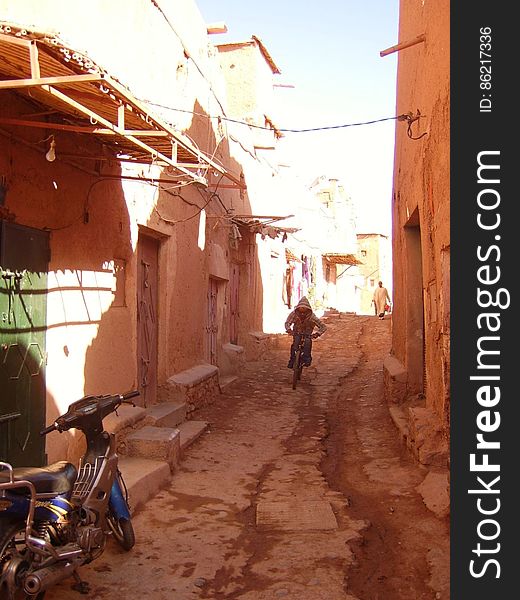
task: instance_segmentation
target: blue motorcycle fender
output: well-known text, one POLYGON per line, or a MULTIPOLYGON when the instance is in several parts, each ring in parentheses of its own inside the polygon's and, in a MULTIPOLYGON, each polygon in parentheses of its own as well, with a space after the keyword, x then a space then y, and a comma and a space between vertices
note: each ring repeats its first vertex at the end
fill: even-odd
POLYGON ((115 516, 119 519, 123 518, 129 520, 130 520, 130 513, 117 478, 113 483, 109 500, 109 504, 110 508, 115 516))

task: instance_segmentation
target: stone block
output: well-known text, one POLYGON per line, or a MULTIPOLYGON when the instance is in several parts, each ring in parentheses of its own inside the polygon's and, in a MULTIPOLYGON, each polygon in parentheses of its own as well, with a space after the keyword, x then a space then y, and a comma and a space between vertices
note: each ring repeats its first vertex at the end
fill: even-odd
POLYGON ((389 354, 383 361, 383 375, 385 399, 389 403, 402 403, 406 397, 407 389, 407 371, 397 358, 389 354))
POLYGON ((406 443, 408 439, 409 435, 409 431, 407 415, 402 409, 402 408, 394 404, 389 406, 389 412, 392 419, 398 431, 400 437, 402 441, 406 443))
POLYGON ((209 423, 204 421, 189 420, 179 425, 180 437, 180 446, 181 452, 185 450, 188 446, 201 436, 209 427, 209 423))
POLYGON ((106 431, 113 433, 117 433, 127 428, 135 426, 137 423, 145 417, 146 412, 144 408, 137 406, 133 406, 125 404, 120 406, 117 410, 117 412, 112 412, 103 420, 103 424, 106 431))
POLYGON ((241 370, 245 362, 245 354, 243 346, 229 343, 223 345, 219 363, 220 365, 220 375, 226 375, 235 374, 241 370))
POLYGON ((180 432, 177 428, 156 427, 148 425, 127 436, 126 442, 128 455, 136 457, 140 457, 152 460, 164 461, 168 463, 172 472, 173 472, 180 459, 180 432))
POLYGON ((186 418, 187 407, 185 402, 164 402, 152 406, 146 409, 146 418, 147 424, 157 427, 161 427, 174 428, 185 420, 186 418))
POLYGON ((439 419, 431 409, 426 407, 413 407, 408 409, 408 430, 409 434, 407 442, 409 448, 421 464, 445 468, 448 463, 449 454, 448 443, 439 419))
POLYGON ((416 489, 422 496, 424 502, 428 509, 435 513, 440 519, 448 516, 450 512, 450 500, 448 472, 429 472, 421 484, 416 489))
POLYGON ((202 364, 178 373, 169 378, 166 383, 160 387, 159 396, 161 402, 182 402, 186 403, 186 413, 188 417, 192 413, 197 409, 212 403, 215 397, 220 394, 219 380, 218 378, 219 370, 217 366, 206 364, 202 364))
POLYGON ((152 460, 144 458, 124 456, 119 459, 119 467, 123 476, 128 492, 130 513, 133 514, 170 482, 172 476, 170 466, 167 462, 158 460, 152 460))

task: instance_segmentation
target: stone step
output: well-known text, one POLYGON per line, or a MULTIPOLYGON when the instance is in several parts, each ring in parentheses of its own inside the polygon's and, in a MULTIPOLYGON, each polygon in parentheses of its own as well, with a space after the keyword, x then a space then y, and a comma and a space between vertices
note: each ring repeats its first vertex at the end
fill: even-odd
POLYGON ((178 425, 178 429, 180 433, 180 450, 182 452, 208 429, 210 423, 203 421, 188 420, 178 425))
POLYGON ((140 421, 146 417, 146 409, 141 407, 124 404, 117 409, 117 413, 115 412, 110 413, 103 421, 104 430, 116 434, 127 428, 135 426, 140 421))
POLYGON ((156 427, 152 425, 147 425, 126 436, 126 441, 127 455, 131 457, 138 457, 155 460, 164 461, 170 466, 170 470, 173 472, 180 460, 181 442, 181 433, 178 428, 160 427, 156 427))
POLYGON ((173 401, 169 402, 163 402, 152 406, 146 409, 146 417, 147 423, 156 427, 161 427, 174 428, 181 423, 186 420, 187 407, 186 402, 178 402, 173 401))
POLYGON ((120 456, 118 465, 121 472, 128 491, 130 509, 130 513, 134 514, 138 508, 142 508, 149 499, 153 497, 164 487, 168 484, 171 478, 171 474, 170 465, 165 461, 148 459, 140 457, 120 456))
POLYGON ((219 383, 221 391, 238 379, 238 376, 230 375, 226 376, 224 376, 219 378, 219 383))

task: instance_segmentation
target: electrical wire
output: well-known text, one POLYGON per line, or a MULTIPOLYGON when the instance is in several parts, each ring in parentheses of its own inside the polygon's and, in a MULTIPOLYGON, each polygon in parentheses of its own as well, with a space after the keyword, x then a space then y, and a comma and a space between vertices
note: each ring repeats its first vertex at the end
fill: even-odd
MULTIPOLYGON (((410 116, 410 112, 406 114, 359 122, 319 127, 298 129, 282 128, 276 128, 276 131, 286 133, 302 133, 336 129, 373 124, 391 120, 408 120, 410 116)), ((194 115, 211 119, 218 119, 238 124, 245 125, 252 128, 269 131, 273 131, 272 127, 257 125, 244 121, 223 116, 210 116, 206 114, 159 104, 146 99, 140 99, 141 101, 156 107, 194 115)))
POLYGON ((170 28, 176 36, 181 44, 185 55, 192 62, 203 78, 207 83, 216 101, 220 107, 223 113, 225 112, 217 94, 214 90, 211 84, 206 75, 196 60, 192 57, 186 44, 182 37, 173 25, 159 4, 156 0, 150 0, 151 2, 160 13, 170 28))
MULTIPOLYGON (((174 225, 187 222, 196 217, 207 207, 214 198, 217 198, 227 214, 229 214, 229 210, 224 204, 216 191, 224 175, 221 176, 217 183, 214 191, 209 193, 209 197, 201 208, 196 204, 188 201, 179 194, 172 194, 176 197, 179 197, 187 203, 197 207, 199 209, 193 214, 183 219, 173 220, 166 218, 159 212, 156 205, 154 205, 154 210, 163 222, 174 225)), ((203 198, 203 193, 198 186, 195 187, 203 198)), ((160 185, 156 187, 160 191, 160 185)))
MULTIPOLYGON (((198 210, 192 215, 183 219, 176 220, 172 220, 167 218, 163 216, 157 208, 155 203, 153 208, 156 213, 162 221, 169 224, 174 225, 186 222, 200 215, 200 214, 209 204, 213 198, 211 195, 206 202, 201 208, 197 205, 193 204, 193 206, 197 206, 198 210)), ((158 190, 161 188, 158 186, 158 190)))

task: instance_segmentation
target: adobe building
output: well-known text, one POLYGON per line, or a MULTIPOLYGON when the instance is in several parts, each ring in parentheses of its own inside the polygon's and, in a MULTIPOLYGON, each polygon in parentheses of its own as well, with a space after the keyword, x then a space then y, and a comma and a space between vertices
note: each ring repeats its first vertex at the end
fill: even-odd
POLYGON ((385 362, 385 381, 389 401, 402 409, 406 419, 408 444, 422 463, 445 468, 448 461, 450 390, 450 159, 450 6, 447 0, 431 3, 420 3, 410 0, 400 0, 399 45, 380 53, 398 52, 397 92, 395 154, 392 213, 393 225, 393 278, 392 353, 385 362))
POLYGON ((287 310, 284 300, 286 260, 285 243, 290 235, 298 229, 288 221, 294 213, 294 198, 300 192, 296 183, 286 171, 278 167, 277 142, 281 135, 272 118, 275 102, 273 88, 274 78, 282 72, 258 36, 253 35, 249 40, 215 45, 225 87, 225 94, 229 116, 234 120, 227 124, 231 156, 236 156, 241 163, 247 188, 242 195, 250 210, 235 211, 232 221, 238 228, 242 246, 248 246, 256 267, 255 271, 241 275, 241 315, 250 310, 255 316, 254 324, 244 318, 240 339, 240 344, 250 358, 259 349, 258 341, 266 333, 283 333, 287 310))
POLYGON ((357 217, 353 200, 347 193, 343 182, 335 178, 326 176, 319 176, 310 186, 310 190, 315 196, 318 203, 315 217, 309 225, 309 229, 315 229, 318 236, 318 246, 321 252, 324 291, 323 298, 324 308, 333 309, 343 312, 357 312, 359 301, 356 291, 356 284, 358 276, 357 266, 359 262, 356 257, 357 249, 356 229, 357 217))
MULTIPOLYGON (((250 153, 248 125, 228 129, 225 84, 215 48, 209 41, 207 28, 193 0, 160 4, 137 0, 130 12, 125 1, 94 2, 86 12, 82 2, 71 0, 65 12, 52 0, 28 0, 22 3, 0 2, 0 114, 0 313, 0 383, 4 392, 0 418, 0 454, 18 466, 42 464, 64 458, 76 462, 79 452, 74 431, 42 439, 37 433, 84 394, 110 394, 140 389, 139 404, 146 409, 169 398, 177 377, 195 372, 202 383, 193 408, 219 394, 219 376, 232 372, 241 358, 241 345, 254 351, 259 344, 251 332, 262 331, 270 281, 260 264, 268 259, 278 266, 280 280, 276 290, 280 298, 285 260, 281 239, 286 232, 264 217, 278 212, 257 212, 259 204, 275 186, 270 166, 250 153), (257 238, 267 242, 258 251, 257 238)), ((264 142, 274 132, 263 131, 264 142)))
POLYGON ((375 315, 375 309, 372 301, 375 289, 378 287, 378 282, 382 281, 384 286, 387 288, 390 296, 392 299, 392 280, 391 241, 386 235, 378 233, 358 233, 357 238, 358 248, 357 253, 357 257, 360 263, 358 268, 359 274, 359 280, 357 292, 359 297, 359 314, 375 315))

